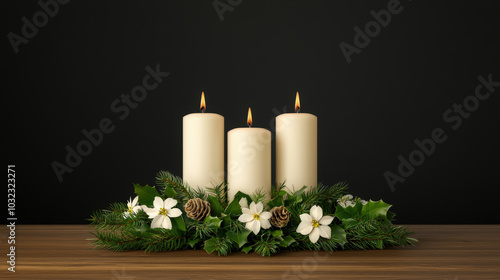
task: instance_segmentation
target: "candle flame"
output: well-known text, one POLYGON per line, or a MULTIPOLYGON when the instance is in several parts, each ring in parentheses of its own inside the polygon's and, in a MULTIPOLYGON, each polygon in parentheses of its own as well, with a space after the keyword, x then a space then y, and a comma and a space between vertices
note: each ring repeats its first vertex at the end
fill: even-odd
POLYGON ((203 91, 201 95, 200 109, 202 113, 205 112, 206 109, 205 96, 203 91))
POLYGON ((297 92, 296 95, 295 107, 295 111, 297 114, 300 110, 300 103, 299 92, 297 92))
POLYGON ((247 123, 250 128, 252 125, 252 116, 251 109, 249 106, 247 118, 247 123))

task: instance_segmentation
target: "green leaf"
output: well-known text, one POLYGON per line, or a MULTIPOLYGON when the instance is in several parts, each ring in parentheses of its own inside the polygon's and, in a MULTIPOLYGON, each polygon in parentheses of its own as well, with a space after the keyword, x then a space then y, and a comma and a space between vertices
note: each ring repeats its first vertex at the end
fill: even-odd
POLYGON ((215 236, 204 242, 204 249, 207 253, 211 254, 212 253, 216 250, 217 246, 216 245, 217 238, 215 236))
POLYGON ((338 225, 334 225, 332 226, 331 227, 331 239, 337 242, 341 245, 344 245, 347 241, 346 237, 346 233, 343 228, 338 225))
POLYGON ((269 207, 275 207, 282 206, 283 204, 283 198, 287 193, 287 192, 283 190, 279 192, 278 192, 277 196, 273 199, 268 202, 269 207))
POLYGON ((305 186, 299 190, 290 195, 286 201, 287 205, 293 205, 293 204, 302 202, 302 195, 306 190, 309 187, 305 186))
POLYGON ((281 242, 280 241, 280 246, 283 247, 287 247, 291 244, 297 241, 291 236, 285 236, 281 242))
POLYGON ((243 246, 245 247, 241 248, 241 251, 245 252, 247 254, 252 250, 253 246, 254 245, 246 245, 248 246, 243 246))
POLYGON ((240 199, 244 197, 246 197, 249 206, 252 201, 249 195, 246 194, 239 191, 235 194, 233 201, 232 199, 232 201, 228 206, 224 212, 226 214, 231 214, 240 215, 242 214, 241 207, 239 204, 240 199))
POLYGON ((165 189, 163 193, 166 197, 177 199, 177 192, 171 187, 165 187, 165 189))
POLYGON ((189 240, 188 239, 187 244, 191 246, 191 248, 195 248, 194 247, 197 243, 201 241, 201 239, 200 238, 196 238, 196 239, 189 240))
POLYGON ((392 205, 386 203, 381 200, 377 201, 373 201, 371 200, 366 204, 362 206, 361 213, 362 215, 369 218, 375 218, 373 219, 380 218, 387 219, 387 214, 388 210, 392 205))
POLYGON ((281 237, 283 235, 283 231, 281 230, 275 230, 271 232, 271 235, 274 237, 281 237))
POLYGON ((180 217, 172 218, 171 217, 172 225, 172 229, 173 229, 179 234, 183 235, 186 231, 186 227, 183 219, 182 216, 178 216, 180 217))
POLYGON ((160 195, 154 186, 152 187, 148 185, 143 186, 134 183, 134 190, 136 194, 139 198, 138 200, 139 204, 149 206, 149 207, 153 206, 153 202, 155 197, 160 195))
POLYGON ((345 207, 345 208, 340 205, 337 205, 336 208, 334 215, 335 216, 342 220, 342 219, 346 219, 360 217, 362 207, 362 203, 356 203, 356 205, 354 206, 349 206, 345 207))
POLYGON ((237 244, 238 244, 239 248, 240 248, 245 244, 248 242, 248 235, 252 232, 250 231, 246 230, 240 233, 230 232, 232 231, 227 232, 227 236, 237 244))
POLYGON ((210 204, 211 215, 216 216, 220 216, 223 212, 224 210, 221 204, 217 198, 213 196, 208 196, 207 200, 210 204))
POLYGON ((207 228, 210 228, 214 230, 215 231, 219 228, 222 222, 222 220, 216 217, 209 216, 208 215, 204 221, 204 222, 207 226, 207 228))

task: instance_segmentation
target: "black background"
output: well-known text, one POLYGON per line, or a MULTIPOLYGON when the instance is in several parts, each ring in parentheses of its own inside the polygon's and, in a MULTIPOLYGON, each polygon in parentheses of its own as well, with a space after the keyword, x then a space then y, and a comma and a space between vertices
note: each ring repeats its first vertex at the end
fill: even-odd
POLYGON ((397 14, 348 64, 338 45, 342 42, 353 44, 356 26, 364 29, 366 23, 373 20, 370 10, 387 9, 387 1, 255 1, 243 0, 220 18, 211 1, 73 1, 59 7, 59 12, 15 53, 7 35, 12 32, 22 36, 23 16, 32 21, 33 14, 41 9, 36 1, 2 1, 3 34, 2 47, 4 127, 4 164, 16 164, 16 215, 19 223, 85 223, 92 211, 133 196, 133 182, 152 185, 157 172, 163 169, 182 176, 182 116, 198 110, 201 91, 205 91, 208 110, 225 116, 225 131, 246 125, 247 107, 252 106, 254 126, 272 129, 273 118, 282 111, 292 112, 296 90, 301 93, 302 111, 315 114, 319 119, 318 179, 326 184, 347 181, 353 194, 366 198, 381 199, 392 204, 399 223, 498 223, 496 208, 499 169, 498 156, 499 87, 454 131, 443 119, 443 113, 474 93, 480 75, 499 81, 499 10, 496 1, 401 1, 402 11, 397 14), (449 138, 402 183, 397 183, 393 193, 384 178, 384 171, 397 172, 399 154, 406 158, 416 147, 413 141, 430 137, 432 129, 443 128, 449 138), (65 162, 67 144, 74 148, 84 137, 81 131, 97 128, 102 118, 110 118, 116 127, 72 172, 63 175, 63 183, 59 182, 51 166, 54 161, 65 162), (122 120, 110 108, 111 103, 142 83, 148 65, 155 68, 171 74, 122 120))

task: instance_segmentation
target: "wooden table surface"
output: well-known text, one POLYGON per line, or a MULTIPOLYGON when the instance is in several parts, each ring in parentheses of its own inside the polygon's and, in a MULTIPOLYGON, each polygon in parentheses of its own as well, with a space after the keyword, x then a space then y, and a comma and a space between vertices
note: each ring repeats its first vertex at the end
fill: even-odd
POLYGON ((141 251, 127 252, 115 252, 104 250, 95 250, 86 239, 93 237, 90 233, 93 229, 85 225, 16 225, 16 273, 8 272, 6 263, 9 246, 7 226, 3 225, 0 234, 1 258, 2 268, 0 278, 5 279, 189 279, 197 278, 208 279, 363 279, 371 278, 388 279, 500 279, 500 225, 407 225, 420 241, 415 247, 393 248, 382 250, 322 252, 295 252, 283 251, 273 257, 262 257, 255 254, 234 253, 226 257, 220 257, 214 254, 210 255, 203 251, 176 251, 160 253, 145 253, 141 251))

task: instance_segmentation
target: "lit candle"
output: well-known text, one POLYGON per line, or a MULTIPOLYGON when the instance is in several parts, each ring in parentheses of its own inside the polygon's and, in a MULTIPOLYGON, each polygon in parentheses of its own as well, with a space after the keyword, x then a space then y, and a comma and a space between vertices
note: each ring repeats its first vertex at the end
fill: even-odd
POLYGON ((266 193, 267 199, 270 199, 271 191, 271 132, 266 129, 252 127, 252 117, 251 110, 249 107, 247 119, 248 128, 237 128, 233 129, 228 132, 228 197, 229 201, 233 200, 235 194, 239 191, 251 195, 258 190, 262 190, 266 193))
POLYGON ((202 92, 200 107, 200 113, 194 113, 184 116, 183 121, 183 179, 189 186, 202 189, 223 183, 224 179, 224 117, 218 114, 212 113, 206 113, 206 106, 204 92, 202 92))
POLYGON ((284 182, 289 190, 297 190, 305 186, 311 187, 317 185, 317 117, 311 114, 305 113, 299 113, 300 109, 300 104, 299 93, 297 92, 296 96, 295 113, 288 113, 282 114, 276 117, 276 181, 278 185, 284 182))

